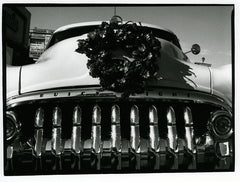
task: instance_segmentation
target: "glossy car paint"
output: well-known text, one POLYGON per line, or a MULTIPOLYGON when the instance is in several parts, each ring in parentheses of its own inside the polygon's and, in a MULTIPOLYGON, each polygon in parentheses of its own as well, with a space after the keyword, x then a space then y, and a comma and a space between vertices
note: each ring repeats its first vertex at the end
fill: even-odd
POLYGON ((18 66, 8 66, 7 64, 6 72, 6 76, 7 82, 6 80, 6 85, 7 91, 6 89, 7 98, 9 98, 13 96, 15 96, 19 94, 19 82, 20 68, 22 67, 18 66))
MULTIPOLYGON (((21 85, 21 93, 23 93, 52 88, 75 86, 82 86, 99 85, 99 80, 90 76, 89 71, 86 65, 87 63, 87 58, 85 55, 77 53, 76 50, 78 45, 77 40, 86 37, 82 36, 80 37, 76 37, 61 41, 48 49, 40 59, 38 63, 33 65, 23 66, 22 70, 21 85)), ((150 81, 150 85, 161 86, 173 87, 187 89, 193 89, 202 91, 210 93, 210 74, 208 68, 195 65, 182 61, 176 57, 172 57, 172 53, 168 53, 170 45, 166 49, 162 48, 161 54, 161 58, 158 59, 159 68, 159 80, 155 81, 150 81)), ((166 40, 164 44, 170 44, 166 40)), ((178 53, 176 50, 175 52, 176 56, 178 53)), ((178 48, 173 45, 171 45, 176 48, 178 48)), ((163 48, 165 46, 162 44, 163 48)))
POLYGON ((228 103, 232 103, 232 68, 231 64, 227 64, 229 65, 225 65, 218 68, 212 69, 212 92, 214 95, 218 95, 219 97, 226 98, 228 103))

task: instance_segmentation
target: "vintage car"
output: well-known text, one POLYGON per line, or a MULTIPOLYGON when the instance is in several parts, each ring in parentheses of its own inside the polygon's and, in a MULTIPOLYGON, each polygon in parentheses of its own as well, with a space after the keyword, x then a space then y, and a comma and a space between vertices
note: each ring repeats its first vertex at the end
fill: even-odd
MULTIPOLYGON (((121 92, 109 89, 102 89, 98 78, 90 77, 87 65, 88 57, 76 51, 79 39, 86 39, 88 33, 98 28, 101 22, 89 22, 69 25, 60 28, 55 31, 49 43, 48 47, 35 64, 11 67, 7 65, 6 74, 6 109, 4 117, 4 167, 5 175, 46 174, 101 173, 157 172, 186 171, 234 171, 234 128, 232 102, 232 80, 231 65, 222 66, 217 69, 208 66, 193 64, 182 50, 177 36, 169 30, 157 26, 142 23, 140 27, 150 32, 161 42, 160 57, 157 62, 159 69, 159 79, 148 80, 147 87, 142 93, 133 93, 123 98, 121 92)), ((192 49, 192 53, 197 54, 201 50, 196 44, 192 49)))

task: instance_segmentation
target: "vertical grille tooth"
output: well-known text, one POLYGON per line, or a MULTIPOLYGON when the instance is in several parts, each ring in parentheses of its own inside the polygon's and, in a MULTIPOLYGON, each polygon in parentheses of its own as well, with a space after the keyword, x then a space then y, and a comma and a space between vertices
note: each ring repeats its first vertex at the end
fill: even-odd
POLYGON ((36 129, 35 128, 34 135, 35 142, 34 149, 34 154, 36 157, 40 157, 42 155, 42 151, 41 148, 42 150, 43 140, 43 130, 42 128, 38 129, 40 128, 36 129))
POLYGON ((34 126, 39 128, 43 127, 44 119, 44 110, 42 108, 38 108, 36 111, 35 117, 35 121, 34 126))
POLYGON ((139 110, 137 106, 135 105, 133 105, 130 112, 130 123, 134 125, 138 125, 139 123, 139 110))
POLYGON ((167 135, 169 143, 169 147, 172 151, 177 152, 178 142, 177 130, 176 125, 176 120, 175 113, 174 109, 170 106, 167 110, 167 125, 168 131, 167 135))
POLYGON ((7 154, 6 152, 7 156, 6 155, 7 159, 12 159, 13 157, 13 146, 9 145, 8 147, 7 145, 7 154))
POLYGON ((95 105, 93 109, 92 120, 92 124, 101 124, 101 108, 97 105, 95 105))
POLYGON ((74 109, 73 114, 73 120, 72 135, 71 144, 71 148, 74 154, 80 154, 81 150, 82 150, 81 135, 81 126, 82 112, 81 108, 78 106, 77 105, 74 109))
POLYGON ((95 105, 93 109, 92 118, 92 131, 91 135, 92 143, 92 152, 98 154, 101 152, 101 108, 97 105, 95 105))
POLYGON ((5 169, 9 171, 13 171, 14 170, 13 161, 13 149, 14 151, 13 146, 9 145, 7 147, 6 156, 6 160, 7 158, 5 165, 5 169))
POLYGON ((42 108, 38 108, 36 111, 35 118, 34 127, 35 125, 34 138, 35 142, 33 154, 34 156, 39 157, 42 155, 42 151, 41 148, 42 150, 43 140, 43 131, 44 115, 44 110, 42 108))
POLYGON ((81 125, 82 119, 82 112, 81 107, 77 106, 74 108, 73 115, 73 125, 81 125))
POLYGON ((158 118, 157 109, 154 105, 150 106, 149 111, 149 121, 150 127, 149 125, 150 129, 149 134, 150 150, 154 151, 155 152, 159 152, 160 148, 160 142, 158 126, 158 118))
POLYGON ((52 149, 52 153, 57 156, 61 155, 61 141, 62 143, 61 138, 61 132, 62 134, 61 128, 53 128, 52 137, 51 143, 52 149))
POLYGON ((184 110, 184 114, 185 130, 185 138, 188 150, 193 153, 196 153, 194 142, 195 140, 194 135, 193 122, 191 109, 189 107, 185 107, 184 110))
POLYGON ((61 109, 59 107, 55 107, 53 110, 53 117, 52 121, 53 125, 52 134, 52 138, 51 142, 52 152, 55 156, 57 156, 61 155, 61 143, 62 143, 61 139, 62 127, 61 129, 62 120, 62 116, 61 109))
POLYGON ((59 107, 55 107, 53 110, 53 115, 52 122, 54 127, 60 127, 62 123, 62 116, 61 109, 59 107))
POLYGON ((114 105, 113 107, 112 105, 111 114, 111 146, 113 151, 118 153, 121 152, 121 136, 120 119, 120 107, 118 105, 114 105))
POLYGON ((135 153, 140 153, 140 137, 139 120, 139 110, 137 106, 135 105, 133 106, 132 107, 130 113, 130 142, 131 150, 135 153))

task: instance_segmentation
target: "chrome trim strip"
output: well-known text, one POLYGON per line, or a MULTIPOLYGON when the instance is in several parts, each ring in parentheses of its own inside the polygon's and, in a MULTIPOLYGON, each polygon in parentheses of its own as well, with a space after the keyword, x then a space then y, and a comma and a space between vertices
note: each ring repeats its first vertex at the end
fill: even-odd
POLYGON ((99 106, 97 105, 95 105, 93 109, 92 118, 92 131, 91 135, 92 145, 92 152, 98 154, 102 151, 102 149, 101 144, 102 146, 101 137, 101 110, 99 106))
POLYGON ((185 129, 185 137, 187 148, 190 152, 195 153, 196 153, 195 145, 194 141, 195 143, 195 138, 193 126, 193 122, 191 109, 189 107, 185 107, 184 109, 184 113, 185 129))
POLYGON ((135 153, 140 153, 140 137, 139 120, 139 111, 137 106, 135 105, 133 105, 130 112, 130 143, 131 151, 135 153))
MULTIPOLYGON (((101 98, 110 98, 115 99, 121 98, 121 94, 116 93, 112 91, 102 91, 97 88, 81 88, 81 90, 77 89, 60 89, 44 91, 39 91, 28 93, 22 94, 18 96, 12 97, 7 99, 7 109, 14 107, 18 105, 32 103, 36 101, 42 101, 50 99, 59 98, 63 99, 76 98, 80 99, 101 98)), ((146 100, 147 99, 178 100, 182 100, 190 102, 192 101, 197 103, 201 103, 212 104, 216 106, 222 106, 230 112, 232 112, 232 105, 222 98, 211 94, 198 91, 183 90, 177 89, 167 89, 162 88, 162 89, 157 88, 153 91, 149 91, 146 93, 131 95, 129 96, 129 100, 134 99, 142 99, 146 100), (177 96, 173 96, 172 92, 177 93, 177 96), (161 93, 161 95, 158 94, 161 93)))
POLYGON ((214 92, 213 86, 214 84, 214 80, 212 74, 213 76, 212 69, 211 67, 208 67, 209 72, 210 76, 210 93, 213 94, 214 92))
POLYGON ((176 120, 175 113, 174 109, 170 106, 167 111, 167 125, 168 131, 167 135, 169 143, 169 148, 175 152, 179 151, 178 150, 178 138, 176 124, 176 120))
POLYGON ((150 150, 154 151, 155 152, 159 152, 160 150, 160 142, 158 126, 158 116, 157 109, 154 105, 150 106, 149 111, 149 129, 150 127, 149 135, 149 140, 150 150))
POLYGON ((120 118, 120 107, 118 105, 114 105, 113 107, 112 105, 111 114, 111 147, 113 152, 115 152, 120 153, 121 151, 121 135, 120 118))

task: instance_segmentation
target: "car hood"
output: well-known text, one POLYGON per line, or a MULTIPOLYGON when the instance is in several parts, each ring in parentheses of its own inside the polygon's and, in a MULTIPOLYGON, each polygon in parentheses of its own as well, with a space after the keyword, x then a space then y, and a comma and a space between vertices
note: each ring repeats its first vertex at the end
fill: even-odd
MULTIPOLYGON (((99 85, 99 78, 93 78, 89 75, 89 71, 86 65, 88 58, 83 54, 78 53, 74 50, 78 49, 78 44, 77 40, 85 36, 80 36, 64 40, 54 45, 44 52, 36 64, 28 65, 22 67, 21 78, 21 85, 20 92, 23 93, 48 89, 78 86, 88 86, 99 85)), ((153 86, 196 90, 210 93, 210 72, 208 67, 196 65, 186 61, 182 61, 177 54, 181 55, 176 51, 170 52, 174 49, 167 49, 167 51, 161 48, 161 57, 157 59, 159 69, 158 74, 159 80, 150 80, 148 84, 153 86)))

